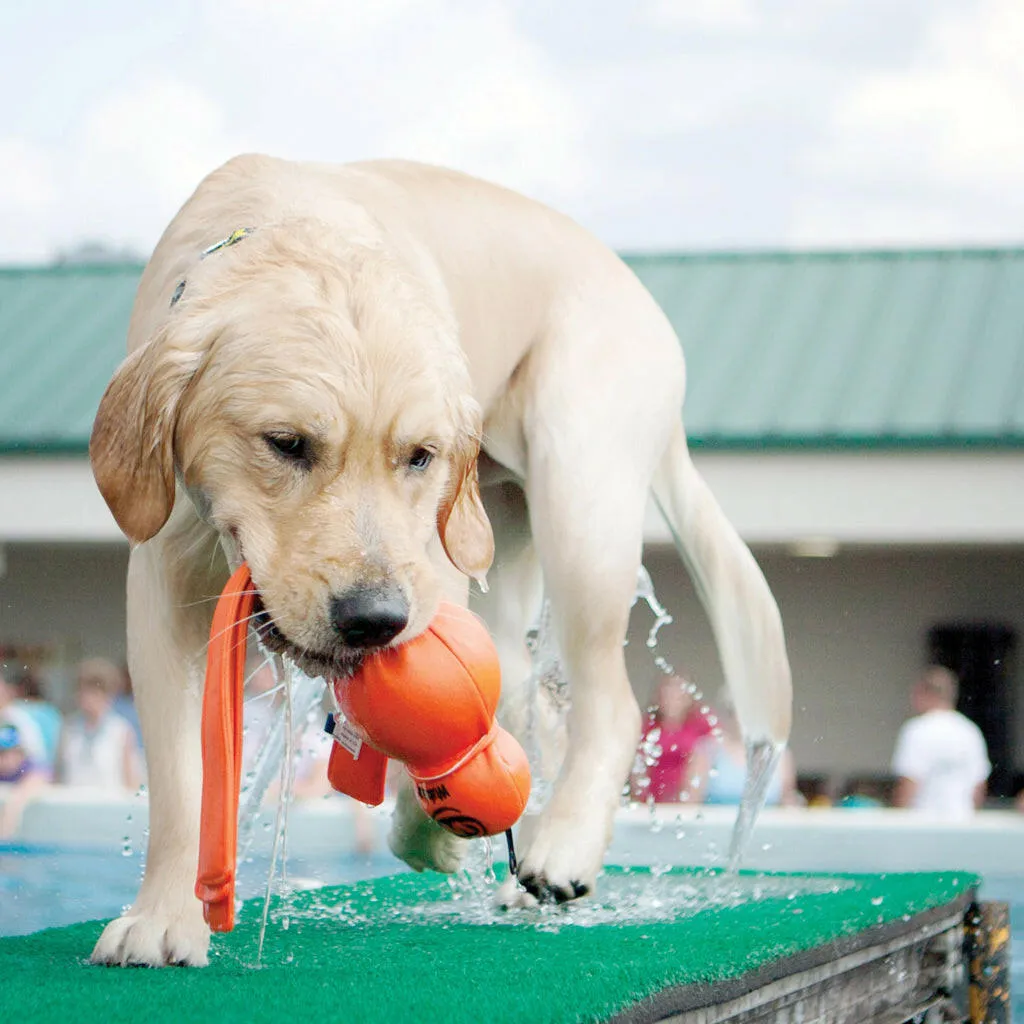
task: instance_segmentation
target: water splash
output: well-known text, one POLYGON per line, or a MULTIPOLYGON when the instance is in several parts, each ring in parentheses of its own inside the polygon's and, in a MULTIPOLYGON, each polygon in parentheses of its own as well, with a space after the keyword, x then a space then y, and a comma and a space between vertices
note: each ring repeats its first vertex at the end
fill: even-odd
POLYGON ((527 813, 537 813, 545 806, 551 794, 552 780, 557 774, 560 748, 571 700, 569 682, 563 667, 552 621, 550 600, 544 599, 536 622, 526 635, 526 643, 531 659, 531 670, 524 689, 527 711, 524 748, 530 764, 532 781, 527 813))
MULTIPOLYGON (((454 896, 450 899, 390 907, 387 922, 492 926, 527 924, 541 931, 558 932, 565 928, 671 922, 712 909, 726 908, 773 900, 782 901, 796 896, 793 879, 784 877, 732 875, 717 869, 696 873, 677 874, 665 865, 650 870, 604 875, 594 897, 561 905, 543 904, 537 907, 504 910, 487 901, 454 896)), ((819 895, 856 887, 856 881, 808 878, 799 880, 799 895, 819 895)))
POLYGON ((780 761, 785 747, 768 741, 757 741, 747 743, 747 768, 741 800, 731 838, 727 864, 729 873, 737 871, 751 836, 755 822, 764 805, 768 790, 780 761))
MULTIPOLYGON (((637 602, 641 600, 645 602, 655 616, 655 620, 648 633, 646 645, 649 650, 654 650, 658 642, 658 635, 662 628, 673 623, 674 619, 660 602, 655 592, 652 580, 649 573, 644 566, 640 565, 638 569, 637 588, 631 606, 635 606, 637 602)), ((664 658, 660 660, 667 666, 661 670, 670 675, 675 672, 664 658)))
MULTIPOLYGON (((239 802, 237 863, 245 863, 261 817, 263 801, 275 775, 280 781, 273 826, 273 843, 265 890, 257 950, 257 964, 261 963, 272 895, 288 891, 287 866, 287 845, 288 813, 292 798, 298 740, 318 708, 326 686, 324 679, 309 677, 290 661, 271 654, 261 647, 274 677, 274 686, 269 693, 282 692, 284 699, 256 756, 254 766, 244 779, 239 802)), ((270 822, 264 822, 263 829, 270 830, 270 822)))
POLYGON ((256 757, 252 768, 243 781, 239 806, 239 833, 238 844, 239 858, 244 860, 254 840, 266 793, 274 779, 280 777, 283 762, 287 751, 294 751, 299 733, 318 708, 326 687, 325 680, 308 676, 290 662, 282 663, 274 656, 267 653, 267 661, 275 676, 275 690, 279 685, 287 695, 291 710, 291 726, 283 706, 273 723, 256 757), (287 676, 287 685, 281 686, 282 676, 287 676))
POLYGON ((460 906, 460 917, 477 920, 494 913, 493 893, 497 885, 491 836, 470 840, 459 871, 447 877, 451 902, 460 906))

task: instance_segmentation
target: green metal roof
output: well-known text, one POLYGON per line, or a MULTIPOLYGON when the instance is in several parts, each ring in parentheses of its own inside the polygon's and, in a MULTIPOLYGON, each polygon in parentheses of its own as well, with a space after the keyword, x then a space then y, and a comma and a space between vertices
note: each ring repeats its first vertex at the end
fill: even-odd
POLYGON ((100 398, 116 366, 125 356, 127 326, 142 267, 135 265, 68 265, 52 267, 0 269, 0 452, 24 451, 57 453, 86 451, 91 427, 100 398))
MULTIPOLYGON (((1024 447, 1024 249, 985 250, 631 255, 625 257, 671 319, 686 348, 689 371, 686 423, 693 445, 711 448, 828 447, 1024 447)), ((93 416, 102 391, 123 354, 130 309, 141 268, 136 265, 0 269, 0 452, 85 452, 93 416)))

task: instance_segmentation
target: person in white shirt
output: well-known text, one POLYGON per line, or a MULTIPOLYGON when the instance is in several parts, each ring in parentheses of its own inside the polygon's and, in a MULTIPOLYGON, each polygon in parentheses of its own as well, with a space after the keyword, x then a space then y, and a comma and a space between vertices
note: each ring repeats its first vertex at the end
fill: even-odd
POLYGON ((78 710, 65 719, 58 746, 57 763, 57 780, 66 785, 100 787, 110 789, 135 789, 140 783, 140 756, 132 726, 113 710, 114 700, 121 684, 120 670, 111 662, 102 658, 90 658, 78 664, 76 694, 78 710))
POLYGON ((975 723, 955 710, 958 692, 958 680, 954 673, 940 666, 928 666, 911 690, 911 703, 916 716, 904 723, 899 732, 892 761, 892 769, 898 780, 893 802, 896 807, 910 808, 946 818, 966 818, 985 801, 987 781, 991 768, 983 735, 975 723))

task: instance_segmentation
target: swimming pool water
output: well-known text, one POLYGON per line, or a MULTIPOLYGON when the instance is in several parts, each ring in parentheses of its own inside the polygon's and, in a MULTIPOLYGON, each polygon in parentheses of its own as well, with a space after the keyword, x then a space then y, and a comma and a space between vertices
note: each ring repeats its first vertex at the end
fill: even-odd
MULTIPOLYGON (((141 879, 142 865, 140 856, 120 856, 109 852, 0 843, 0 936, 27 934, 41 929, 118 916, 134 899, 141 879)), ((366 856, 340 855, 318 859, 289 857, 288 876, 298 884, 345 884, 402 870, 403 866, 386 852, 366 856)), ((269 865, 267 857, 257 857, 240 867, 236 890, 240 900, 264 895, 269 865)))

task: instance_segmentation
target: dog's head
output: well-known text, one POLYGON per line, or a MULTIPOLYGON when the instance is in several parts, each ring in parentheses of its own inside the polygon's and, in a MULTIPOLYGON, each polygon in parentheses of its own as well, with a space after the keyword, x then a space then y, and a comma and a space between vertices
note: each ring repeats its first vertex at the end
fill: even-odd
POLYGON ((101 401, 89 450, 98 486, 122 529, 134 544, 153 538, 167 521, 180 484, 205 519, 218 530, 233 561, 247 560, 262 601, 262 633, 268 644, 295 657, 308 670, 328 675, 352 666, 366 650, 411 638, 427 627, 441 590, 428 550, 439 540, 453 565, 469 576, 483 578, 493 555, 493 536, 479 496, 476 466, 482 420, 451 318, 421 283, 374 246, 324 245, 322 228, 295 226, 258 231, 242 245, 200 264, 154 337, 121 364, 101 401))

